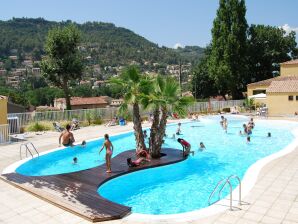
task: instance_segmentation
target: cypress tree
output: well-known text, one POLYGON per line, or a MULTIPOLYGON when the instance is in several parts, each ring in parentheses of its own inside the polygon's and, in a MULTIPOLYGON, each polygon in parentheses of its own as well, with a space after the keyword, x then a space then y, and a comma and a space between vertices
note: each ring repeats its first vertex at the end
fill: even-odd
POLYGON ((228 94, 232 95, 233 99, 237 99, 242 97, 242 92, 246 86, 245 83, 247 72, 246 58, 247 48, 247 33, 248 25, 245 17, 246 11, 245 0, 220 0, 219 8, 217 11, 217 15, 213 23, 212 33, 211 54, 209 58, 208 68, 210 75, 215 81, 216 86, 220 94, 224 96, 228 94))

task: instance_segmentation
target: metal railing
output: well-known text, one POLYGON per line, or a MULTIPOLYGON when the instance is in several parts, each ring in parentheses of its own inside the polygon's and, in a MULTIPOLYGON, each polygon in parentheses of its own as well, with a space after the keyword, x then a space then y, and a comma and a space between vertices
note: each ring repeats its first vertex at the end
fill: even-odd
POLYGON ((10 142, 10 138, 9 125, 7 124, 3 124, 1 125, 0 126, 0 144, 10 143, 8 142, 10 142))
POLYGON ((233 210, 232 201, 233 203, 232 192, 233 190, 232 185, 230 180, 233 179, 237 179, 237 180, 239 184, 239 195, 238 204, 241 205, 241 181, 239 177, 235 175, 232 175, 225 179, 222 179, 218 182, 216 186, 210 195, 208 199, 208 204, 210 205, 215 203, 221 200, 221 194, 223 190, 226 186, 228 183, 229 187, 230 205, 230 209, 231 211, 233 210), (217 190, 218 190, 221 185, 220 191, 219 189, 218 193, 218 197, 216 201, 213 201, 211 204, 211 200, 214 195, 216 191, 217 190))
MULTIPOLYGON (((56 111, 36 112, 18 113, 14 113, 8 114, 8 120, 10 121, 10 125, 11 133, 19 133, 21 127, 25 126, 32 122, 47 121, 62 121, 66 120, 71 121, 74 117, 80 121, 87 121, 90 116, 95 116, 99 117, 103 120, 110 120, 117 115, 117 108, 113 107, 109 108, 102 108, 86 109, 72 110, 56 111)), ((220 101, 202 102, 198 102, 188 108, 189 113, 196 112, 215 112, 224 108, 236 106, 243 106, 243 100, 232 100, 230 101, 220 101)), ((147 116, 151 111, 141 110, 141 116, 147 116)))
POLYGON ((28 143, 21 144, 20 147, 20 152, 19 150, 20 155, 20 159, 22 159, 22 149, 25 148, 26 152, 25 150, 26 157, 27 159, 28 153, 29 153, 33 159, 33 156, 34 158, 32 151, 30 151, 32 150, 36 151, 35 152, 38 156, 39 158, 39 153, 35 146, 34 146, 32 142, 28 142, 28 143), (31 146, 31 150, 30 150, 30 147, 28 146, 31 146))

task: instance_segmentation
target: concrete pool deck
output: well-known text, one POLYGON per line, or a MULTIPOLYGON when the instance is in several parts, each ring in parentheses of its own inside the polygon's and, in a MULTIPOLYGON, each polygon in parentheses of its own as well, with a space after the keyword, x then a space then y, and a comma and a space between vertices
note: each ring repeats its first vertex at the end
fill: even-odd
MULTIPOLYGON (((289 224, 294 223, 298 223, 298 147, 293 152, 275 160, 266 165, 260 173, 256 184, 247 196, 242 200, 248 204, 242 206, 240 211, 227 211, 207 218, 194 220, 185 222, 177 220, 177 223, 216 223, 220 224, 235 223, 266 223, 270 224, 279 223, 289 224)), ((89 222, 77 216, 67 212, 36 197, 28 193, 18 189, 0 180, 0 223, 49 223, 53 224, 57 223, 80 224, 89 222)), ((106 127, 102 126, 86 127, 74 132, 77 142, 87 139, 101 137, 106 133, 112 134, 132 130, 132 124, 125 126, 106 127)), ((39 151, 45 151, 57 147, 59 133, 55 132, 49 132, 39 135, 31 134, 27 140, 31 141, 38 147, 39 151)), ((0 170, 19 160, 19 146, 22 142, 4 146, 0 146, 0 170)), ((108 224, 113 223, 147 223, 149 221, 138 222, 125 219, 105 222, 103 222, 108 224)), ((173 223, 173 221, 168 222, 164 220, 162 221, 149 222, 150 223, 173 223)))

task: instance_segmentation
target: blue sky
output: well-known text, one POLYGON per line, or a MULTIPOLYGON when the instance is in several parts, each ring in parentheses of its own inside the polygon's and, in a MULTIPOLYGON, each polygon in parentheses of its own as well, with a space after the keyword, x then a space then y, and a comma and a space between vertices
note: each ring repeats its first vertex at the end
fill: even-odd
MULTIPOLYGON (((28 17, 33 18, 42 17, 48 20, 60 21, 69 19, 81 23, 88 21, 94 21, 111 22, 118 26, 127 28, 157 44, 172 47, 178 43, 185 45, 194 45, 205 46, 210 42, 212 25, 218 6, 218 0, 47 0, 2 0, 1 7, 0 20, 7 20, 13 17, 28 17)), ((294 30, 298 33, 298 0, 246 0, 247 12, 247 20, 249 24, 263 24, 277 26, 283 26, 288 30, 294 30)))

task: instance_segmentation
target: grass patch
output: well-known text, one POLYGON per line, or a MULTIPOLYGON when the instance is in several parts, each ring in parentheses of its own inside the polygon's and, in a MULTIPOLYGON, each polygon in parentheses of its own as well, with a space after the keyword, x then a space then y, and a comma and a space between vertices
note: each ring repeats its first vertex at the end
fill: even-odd
POLYGON ((31 132, 48 131, 53 130, 53 124, 50 122, 43 121, 39 122, 34 122, 29 124, 25 129, 27 131, 31 132))

